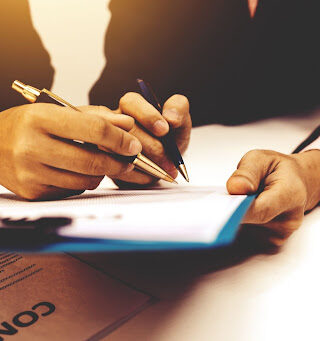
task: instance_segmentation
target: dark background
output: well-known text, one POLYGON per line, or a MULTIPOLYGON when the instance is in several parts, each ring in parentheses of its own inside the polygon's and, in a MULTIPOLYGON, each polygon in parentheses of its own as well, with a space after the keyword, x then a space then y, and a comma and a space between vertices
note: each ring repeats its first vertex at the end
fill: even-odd
MULTIPOLYGON (((112 0, 110 6, 112 17, 106 37, 105 50, 108 63, 101 76, 90 92, 91 104, 103 104, 115 109, 120 98, 126 91, 138 91, 135 80, 139 76, 150 82, 162 101, 176 93, 185 94, 190 100, 194 125, 212 123, 237 124, 274 116, 306 112, 319 105, 319 53, 318 49, 319 31, 319 0, 260 0, 254 20, 250 18, 247 0, 112 0)), ((23 79, 36 86, 51 88, 53 72, 49 57, 32 25, 27 0, 0 1, 0 45, 0 102, 1 110, 26 102, 9 88, 13 79, 23 79)))

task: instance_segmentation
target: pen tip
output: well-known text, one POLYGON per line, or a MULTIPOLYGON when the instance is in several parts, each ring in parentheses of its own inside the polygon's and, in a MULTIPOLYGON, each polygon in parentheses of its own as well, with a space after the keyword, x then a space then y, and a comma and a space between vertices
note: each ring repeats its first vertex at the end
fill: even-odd
POLYGON ((180 164, 182 165, 179 165, 178 169, 181 174, 187 182, 190 182, 188 174, 186 168, 184 164, 180 164))
POLYGON ((178 182, 168 174, 166 174, 163 180, 164 180, 171 183, 178 184, 178 182))

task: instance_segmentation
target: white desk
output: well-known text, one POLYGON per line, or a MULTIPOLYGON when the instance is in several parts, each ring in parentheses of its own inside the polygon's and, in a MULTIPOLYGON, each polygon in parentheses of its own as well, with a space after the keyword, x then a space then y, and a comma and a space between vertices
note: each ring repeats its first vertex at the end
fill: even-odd
MULTIPOLYGON (((159 298, 158 302, 144 311, 111 334, 106 340, 150 340, 154 341, 199 340, 231 341, 238 340, 319 340, 318 311, 320 304, 320 228, 320 209, 317 208, 305 218, 303 226, 291 237, 283 248, 276 254, 261 254, 242 256, 239 250, 230 250, 222 253, 164 254, 150 254, 86 255, 84 258, 116 277, 159 298)), ((301 119, 277 119, 235 127, 210 126, 194 129, 190 148, 186 160, 193 184, 223 184, 233 171, 242 155, 250 149, 257 148, 272 149, 288 153, 319 123, 319 114, 301 119)))

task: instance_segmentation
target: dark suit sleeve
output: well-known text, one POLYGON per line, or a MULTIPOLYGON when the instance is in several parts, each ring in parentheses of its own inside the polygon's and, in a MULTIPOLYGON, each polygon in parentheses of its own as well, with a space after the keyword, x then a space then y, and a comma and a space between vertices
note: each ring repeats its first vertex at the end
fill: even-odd
POLYGON ((194 125, 201 125, 211 123, 237 124, 270 117, 305 112, 320 104, 319 87, 319 50, 318 46, 319 26, 319 0, 276 0, 260 1, 254 20, 250 18, 247 0, 163 0, 159 1, 141 0, 111 0, 112 18, 107 32, 105 50, 108 64, 90 94, 91 104, 103 104, 113 108, 117 106, 119 98, 127 91, 138 91, 134 81, 138 77, 144 78, 150 82, 163 103, 173 93, 182 93, 191 100, 191 113, 194 125))
POLYGON ((41 88, 45 87, 50 88, 52 84, 54 71, 51 65, 49 56, 32 24, 29 6, 27 0, 0 1, 0 102, 0 109, 1 111, 16 105, 25 104, 26 102, 22 97, 11 89, 11 84, 16 78, 21 81, 41 88))
POLYGON ((159 98, 162 102, 175 93, 179 93, 187 96, 191 102, 194 123, 208 123, 216 119, 207 114, 217 112, 216 107, 221 100, 219 94, 222 83, 226 79, 225 74, 229 57, 236 48, 242 38, 242 33, 247 30, 250 19, 246 0, 189 0, 163 0, 159 1, 137 0, 112 0, 110 6, 112 16, 107 33, 105 43, 105 52, 107 59, 107 64, 100 77, 90 93, 90 100, 92 104, 104 104, 112 108, 116 107, 119 99, 125 92, 138 90, 134 80, 138 77, 143 78, 151 83, 159 98), (234 36, 239 37, 234 44, 234 36))

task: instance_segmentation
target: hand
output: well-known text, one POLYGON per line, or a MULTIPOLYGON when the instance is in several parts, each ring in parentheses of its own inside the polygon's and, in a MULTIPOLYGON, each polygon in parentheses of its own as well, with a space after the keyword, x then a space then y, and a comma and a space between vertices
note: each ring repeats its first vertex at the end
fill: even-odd
POLYGON ((22 197, 31 200, 60 198, 81 193, 85 190, 96 188, 105 175, 116 176, 131 171, 133 166, 115 160, 107 153, 98 149, 96 145, 115 153, 130 156, 138 154, 143 149, 139 140, 127 132, 133 128, 134 120, 130 117, 123 115, 117 115, 103 107, 91 107, 88 113, 84 107, 82 112, 52 104, 31 104, 13 108, 0 113, 0 184, 22 197), (74 141, 83 141, 85 144, 74 141))
POLYGON ((260 193, 249 210, 243 222, 245 224, 263 225, 267 230, 267 235, 270 242, 278 247, 301 225, 305 212, 315 207, 320 202, 320 150, 314 150, 294 155, 286 155, 272 151, 256 150, 250 152, 243 157, 239 164, 237 169, 230 178, 227 183, 227 187, 230 194, 255 194, 260 188, 260 193))
MULTIPOLYGON (((128 93, 121 98, 117 112, 123 114, 129 115, 135 119, 136 123, 130 133, 137 137, 142 144, 143 154, 149 158, 169 173, 172 177, 176 178, 178 173, 172 161, 169 160, 159 139, 168 133, 169 127, 173 130, 176 139, 177 145, 181 153, 184 153, 187 148, 189 143, 192 125, 191 118, 189 111, 189 103, 187 98, 181 95, 174 95, 163 105, 163 116, 140 95, 136 93, 128 93)), ((149 185, 157 181, 152 177, 135 170, 133 172, 119 176, 113 178, 119 186, 126 185, 129 183, 144 185, 149 185)))

